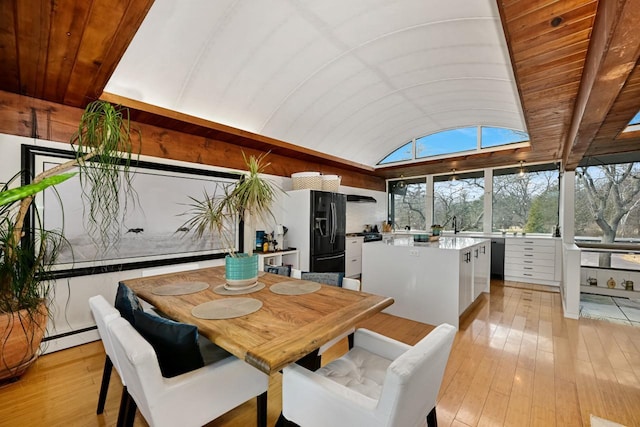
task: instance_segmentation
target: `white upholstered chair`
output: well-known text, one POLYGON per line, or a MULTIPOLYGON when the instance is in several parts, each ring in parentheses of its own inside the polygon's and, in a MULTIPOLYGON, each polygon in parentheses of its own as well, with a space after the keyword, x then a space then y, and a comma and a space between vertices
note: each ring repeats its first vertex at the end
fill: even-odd
MULTIPOLYGON (((324 353, 330 348, 346 337, 349 337, 349 348, 353 347, 353 339, 350 334, 354 334, 355 328, 344 333, 325 344, 320 347, 318 351, 318 356, 320 356, 324 353)), ((360 280, 351 278, 343 278, 342 283, 342 288, 356 291, 360 291, 361 284, 360 280)))
POLYGON ((170 378, 163 378, 153 347, 123 318, 117 318, 110 322, 108 326, 114 349, 130 399, 126 419, 126 425, 132 425, 136 406, 150 426, 198 426, 203 425, 254 397, 258 396, 258 424, 266 427, 266 412, 267 392, 269 377, 236 357, 231 356, 198 369, 170 378))
POLYGON ((301 279, 302 273, 302 271, 298 269, 292 268, 290 272, 290 277, 298 279, 301 279))
MULTIPOLYGON (((106 355, 97 408, 97 414, 102 414, 104 409, 112 368, 114 365, 122 381, 121 369, 118 364, 108 330, 108 324, 113 320, 121 317, 119 311, 106 301, 104 297, 100 295, 89 298, 89 304, 97 325, 99 334, 100 334, 106 355)), ((122 419, 125 413, 125 408, 128 397, 126 389, 126 385, 123 380, 123 389, 118 420, 118 425, 121 425, 122 419)))
POLYGON ((361 289, 361 283, 359 279, 349 278, 345 277, 342 281, 342 288, 351 290, 360 291, 361 289))
POLYGON ((385 426, 408 427, 424 425, 425 419, 430 426, 436 425, 435 404, 456 331, 452 325, 444 324, 436 328, 413 347, 365 329, 358 329, 355 333, 355 346, 349 353, 315 372, 294 364, 285 368, 283 372, 283 415, 289 421, 304 427, 345 426, 385 426))

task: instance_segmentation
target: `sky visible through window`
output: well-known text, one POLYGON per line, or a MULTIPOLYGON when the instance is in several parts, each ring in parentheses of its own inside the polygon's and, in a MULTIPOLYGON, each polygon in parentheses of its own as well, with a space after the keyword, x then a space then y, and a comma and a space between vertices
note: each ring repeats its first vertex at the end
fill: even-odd
POLYGON ((437 133, 416 139, 416 157, 420 158, 453 153, 470 150, 474 150, 477 146, 477 127, 468 127, 466 128, 455 129, 437 133))
MULTIPOLYGON (((481 143, 478 142, 478 126, 471 126, 439 132, 415 139, 415 158, 419 159, 434 156, 452 154, 480 149, 500 146, 515 143, 528 141, 530 136, 525 132, 505 128, 481 126, 481 143)), ((394 151, 378 163, 381 165, 396 162, 413 160, 413 140, 394 151)), ((639 118, 640 114, 635 117, 639 118)))
POLYGON ((382 160, 379 164, 384 164, 396 162, 400 161, 411 160, 413 156, 412 151, 412 142, 409 142, 393 152, 382 160))
POLYGON ((482 127, 481 136, 482 148, 492 147, 514 143, 528 141, 529 137, 527 133, 510 129, 491 127, 482 127))
POLYGON ((638 112, 632 119, 628 124, 629 126, 634 125, 640 124, 640 112, 638 112))

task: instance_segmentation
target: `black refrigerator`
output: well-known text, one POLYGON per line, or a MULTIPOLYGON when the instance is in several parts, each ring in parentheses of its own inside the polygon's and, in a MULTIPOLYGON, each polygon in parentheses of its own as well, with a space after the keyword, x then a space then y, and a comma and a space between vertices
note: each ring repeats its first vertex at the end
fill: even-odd
POLYGON ((285 224, 289 230, 286 236, 287 245, 295 247, 300 251, 300 269, 304 271, 321 272, 345 272, 345 239, 346 217, 346 195, 337 193, 312 190, 295 190, 289 192, 285 200, 285 224))

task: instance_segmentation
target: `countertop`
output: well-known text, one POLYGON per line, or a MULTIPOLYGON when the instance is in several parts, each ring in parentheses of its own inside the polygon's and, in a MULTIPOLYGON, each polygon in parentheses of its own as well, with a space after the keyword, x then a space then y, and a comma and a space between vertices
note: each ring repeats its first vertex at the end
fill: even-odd
MULTIPOLYGON (((546 234, 534 233, 523 236, 519 233, 515 237, 511 232, 504 235, 499 232, 488 233, 476 232, 463 232, 456 234, 449 232, 443 232, 440 237, 463 238, 479 238, 483 239, 498 238, 521 239, 525 238, 557 239, 561 239, 561 237, 555 237, 550 234, 546 234)), ((390 233, 381 233, 383 238, 391 236, 392 237, 412 236, 416 234, 430 234, 430 231, 411 230, 409 231, 400 230, 390 233)))
POLYGON ((486 242, 488 238, 479 238, 452 236, 441 236, 439 240, 434 242, 414 242, 413 237, 404 237, 396 235, 391 236, 387 233, 383 239, 383 241, 377 242, 371 242, 367 244, 381 245, 415 247, 420 247, 436 249, 461 250, 472 246, 479 243, 486 242))

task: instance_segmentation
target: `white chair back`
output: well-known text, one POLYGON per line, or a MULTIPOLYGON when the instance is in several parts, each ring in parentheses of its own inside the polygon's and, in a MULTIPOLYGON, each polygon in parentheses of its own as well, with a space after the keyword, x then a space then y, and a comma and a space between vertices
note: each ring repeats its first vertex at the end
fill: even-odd
MULTIPOLYGON (((150 426, 154 427, 193 426, 205 424, 252 398, 263 394, 262 406, 258 411, 258 419, 261 412, 266 413, 266 393, 268 386, 269 376, 263 373, 236 357, 230 356, 198 369, 170 378, 163 378, 153 347, 123 318, 116 318, 108 326, 113 342, 114 351, 121 367, 121 374, 126 381, 129 394, 150 426)), ((266 415, 262 422, 266 425, 266 415)))
POLYGON ((302 275, 302 271, 298 269, 292 268, 290 273, 290 277, 298 279, 301 279, 302 275))
POLYGON ((123 386, 125 383, 121 374, 121 370, 114 348, 108 327, 109 324, 114 320, 121 317, 120 312, 107 302, 107 300, 101 295, 97 295, 89 298, 89 304, 98 328, 98 331, 102 341, 106 354, 110 359, 113 365, 120 376, 123 386))
POLYGON ((323 427, 327 426, 346 427, 356 426, 379 427, 411 427, 424 426, 426 421, 431 427, 437 423, 435 405, 456 331, 452 325, 442 324, 413 347, 366 329, 356 329, 353 349, 345 355, 314 372, 294 364, 284 367, 282 384, 283 414, 288 420, 305 427, 323 427))
POLYGON ((349 278, 344 277, 342 281, 342 288, 351 290, 360 291, 361 289, 361 283, 359 279, 349 278))
POLYGON ((389 422, 385 425, 394 426, 409 426, 420 425, 424 420, 425 415, 436 405, 436 401, 456 331, 455 327, 447 324, 440 325, 414 346, 392 362, 387 371, 376 412, 383 414, 389 414, 389 422))
POLYGON ((127 384, 128 392, 135 401, 140 411, 149 424, 154 425, 154 417, 149 402, 153 402, 154 398, 165 388, 162 382, 162 375, 154 349, 124 318, 113 320, 108 326, 113 340, 114 350, 121 366, 121 373, 127 384))

